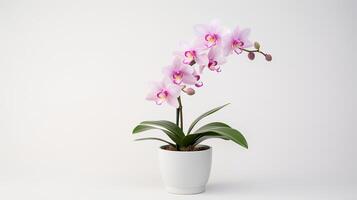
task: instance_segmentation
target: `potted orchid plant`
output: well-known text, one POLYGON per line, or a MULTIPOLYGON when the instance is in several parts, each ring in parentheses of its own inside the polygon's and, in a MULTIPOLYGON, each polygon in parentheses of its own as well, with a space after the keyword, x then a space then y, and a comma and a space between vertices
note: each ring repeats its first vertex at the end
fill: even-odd
POLYGON ((240 55, 245 52, 250 60, 254 60, 256 54, 260 54, 264 56, 267 61, 272 61, 272 55, 263 52, 258 42, 252 43, 248 38, 250 31, 249 29, 239 29, 238 27, 231 31, 224 28, 216 21, 213 21, 206 25, 201 24, 194 27, 197 37, 191 44, 183 43, 179 51, 174 52, 174 56, 172 64, 163 69, 164 79, 160 82, 155 83, 146 99, 155 102, 158 106, 166 103, 172 106, 176 109, 176 122, 164 120, 152 121, 143 121, 133 129, 133 134, 139 133, 150 130, 159 130, 166 134, 171 141, 156 137, 151 137, 136 139, 137 141, 144 140, 156 140, 167 143, 159 148, 159 158, 161 174, 166 188, 168 192, 178 194, 191 194, 200 193, 205 190, 205 186, 208 180, 211 166, 212 148, 206 145, 201 145, 201 142, 211 138, 218 138, 226 140, 230 140, 243 147, 248 148, 247 142, 244 136, 236 129, 223 122, 212 122, 195 129, 195 127, 200 120, 220 110, 228 104, 217 107, 201 115, 185 130, 183 122, 183 114, 182 95, 185 94, 191 96, 195 94, 195 90, 193 87, 199 88, 203 86, 201 75, 204 70, 219 73, 228 56, 233 54, 240 55))

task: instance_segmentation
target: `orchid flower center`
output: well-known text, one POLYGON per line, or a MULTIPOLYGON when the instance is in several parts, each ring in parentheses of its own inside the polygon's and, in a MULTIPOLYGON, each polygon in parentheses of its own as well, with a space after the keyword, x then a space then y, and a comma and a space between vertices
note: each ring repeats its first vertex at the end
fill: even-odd
POLYGON ((216 62, 218 61, 213 60, 209 60, 208 67, 211 71, 215 71, 216 69, 215 65, 216 67, 218 63, 216 62))
POLYGON ((197 74, 193 76, 195 77, 197 82, 195 84, 196 87, 202 87, 203 86, 203 82, 201 81, 199 81, 201 77, 199 77, 201 76, 197 74))
POLYGON ((195 60, 196 56, 196 51, 194 50, 188 50, 190 51, 185 51, 184 55, 185 57, 184 62, 185 64, 189 64, 191 61, 195 60))
POLYGON ((207 47, 211 47, 215 45, 216 45, 217 39, 218 41, 218 36, 215 34, 206 34, 205 37, 205 39, 208 43, 207 47))
POLYGON ((157 98, 156 102, 159 106, 160 105, 165 101, 169 94, 168 91, 164 90, 161 90, 161 91, 157 93, 157 98))
POLYGON ((232 46, 234 49, 243 47, 244 46, 244 42, 238 39, 237 40, 233 40, 232 45, 232 46))
POLYGON ((177 84, 181 84, 181 83, 183 79, 183 72, 181 71, 175 71, 172 76, 173 80, 174 83, 177 84))

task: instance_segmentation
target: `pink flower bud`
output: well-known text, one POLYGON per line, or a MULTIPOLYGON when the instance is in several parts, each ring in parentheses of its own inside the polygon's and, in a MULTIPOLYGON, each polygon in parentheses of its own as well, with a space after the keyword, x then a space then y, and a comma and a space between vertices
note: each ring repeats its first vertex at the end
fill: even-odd
POLYGON ((256 55, 252 52, 250 52, 248 53, 248 57, 250 60, 254 60, 255 56, 256 55))
POLYGON ((272 56, 270 54, 266 54, 265 57, 265 58, 267 61, 271 61, 272 60, 272 56))
POLYGON ((187 88, 186 90, 185 88, 185 93, 189 95, 194 95, 195 94, 195 90, 192 88, 187 88))

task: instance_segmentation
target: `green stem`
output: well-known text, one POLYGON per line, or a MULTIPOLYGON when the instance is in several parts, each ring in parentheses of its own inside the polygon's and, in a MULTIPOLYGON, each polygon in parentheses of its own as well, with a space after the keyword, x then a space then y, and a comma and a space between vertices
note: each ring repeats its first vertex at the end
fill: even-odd
POLYGON ((267 54, 261 51, 259 50, 261 49, 250 50, 243 48, 237 47, 241 50, 249 53, 250 52, 255 53, 259 53, 265 56, 267 55, 267 54))

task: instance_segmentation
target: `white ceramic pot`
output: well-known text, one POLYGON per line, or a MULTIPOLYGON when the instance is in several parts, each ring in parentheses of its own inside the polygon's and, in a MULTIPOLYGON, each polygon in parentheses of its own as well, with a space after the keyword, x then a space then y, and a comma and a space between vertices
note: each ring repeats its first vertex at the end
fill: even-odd
POLYGON ((201 146, 209 147, 207 149, 199 151, 172 151, 163 149, 164 146, 160 147, 159 152, 159 164, 162 178, 165 185, 166 190, 170 193, 179 194, 195 194, 204 192, 210 174, 212 155, 212 148, 208 146, 202 145, 201 146))

